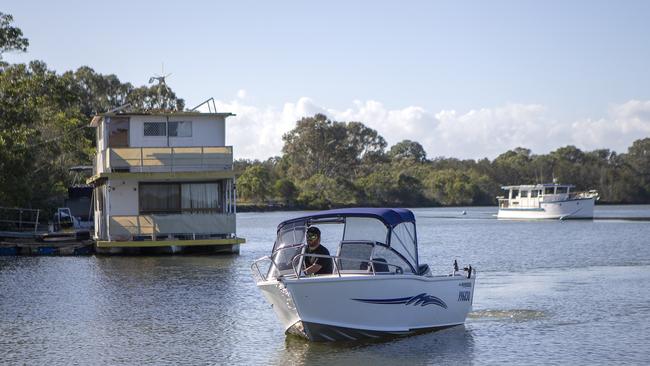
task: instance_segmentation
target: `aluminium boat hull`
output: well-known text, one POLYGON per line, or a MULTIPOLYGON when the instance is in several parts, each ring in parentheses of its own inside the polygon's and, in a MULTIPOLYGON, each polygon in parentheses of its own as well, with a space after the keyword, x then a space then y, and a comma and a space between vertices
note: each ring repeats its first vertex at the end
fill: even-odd
POLYGON ((257 283, 259 288, 270 303, 284 327, 286 333, 299 335, 313 341, 353 340, 394 335, 404 335, 427 330, 433 330, 463 324, 472 306, 474 283, 474 279, 459 274, 454 276, 429 277, 412 275, 383 275, 371 276, 365 275, 321 276, 305 278, 284 278, 257 283))
POLYGON ((531 219, 592 219, 594 215, 595 198, 587 198, 550 202, 541 202, 539 207, 531 208, 519 208, 515 207, 507 208, 499 208, 497 219, 522 219, 526 220, 531 219))

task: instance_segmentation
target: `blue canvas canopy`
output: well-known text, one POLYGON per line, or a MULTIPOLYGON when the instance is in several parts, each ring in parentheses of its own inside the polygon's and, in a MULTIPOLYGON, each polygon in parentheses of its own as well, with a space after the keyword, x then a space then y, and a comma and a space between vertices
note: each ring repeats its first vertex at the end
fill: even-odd
POLYGON ((278 226, 278 230, 288 224, 320 219, 342 217, 370 217, 378 219, 388 226, 392 228, 404 222, 411 222, 415 223, 415 217, 410 210, 401 208, 346 208, 342 209, 337 209, 322 211, 296 218, 282 222, 278 226))
POLYGON ((285 234, 288 230, 291 243, 299 243, 303 238, 305 228, 311 225, 329 223, 346 223, 342 240, 347 241, 353 240, 375 241, 388 246, 394 250, 401 256, 414 268, 418 268, 419 264, 418 258, 417 239, 415 224, 415 216, 410 210, 401 208, 345 208, 317 212, 282 222, 278 226, 278 237, 282 236, 284 240, 277 240, 276 244, 286 241, 285 234), (298 227, 304 228, 298 235, 291 229, 298 227), (367 219, 371 219, 375 224, 370 223, 367 219))

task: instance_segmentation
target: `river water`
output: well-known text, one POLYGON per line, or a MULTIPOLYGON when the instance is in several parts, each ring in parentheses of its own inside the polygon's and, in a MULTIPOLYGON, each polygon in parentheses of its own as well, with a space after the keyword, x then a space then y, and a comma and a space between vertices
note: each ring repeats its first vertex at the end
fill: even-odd
POLYGON ((497 208, 414 209, 417 218, 421 261, 430 264, 436 273, 449 273, 455 258, 462 264, 471 263, 478 271, 473 310, 465 325, 431 333, 376 342, 320 344, 285 335, 270 306, 258 292, 251 277, 250 264, 254 259, 269 254, 277 223, 300 214, 294 212, 248 213, 238 214, 238 233, 247 239, 240 255, 149 257, 0 257, 0 364, 308 364, 479 364, 650 364, 650 222, 619 220, 614 217, 650 217, 650 206, 598 206, 595 215, 609 219, 589 221, 498 221, 493 218, 497 208))

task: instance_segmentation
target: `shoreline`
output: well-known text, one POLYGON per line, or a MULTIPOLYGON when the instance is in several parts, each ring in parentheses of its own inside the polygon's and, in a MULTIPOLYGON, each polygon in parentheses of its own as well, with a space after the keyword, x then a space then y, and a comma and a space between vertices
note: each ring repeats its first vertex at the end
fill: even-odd
MULTIPOLYGON (((413 208, 464 208, 493 207, 498 210, 498 205, 462 205, 458 206, 452 205, 434 205, 412 206, 402 206, 386 205, 382 206, 361 204, 357 205, 347 205, 323 207, 312 207, 296 205, 266 204, 243 204, 237 203, 237 213, 259 212, 294 211, 316 211, 341 208, 360 207, 405 207, 410 209, 413 208)), ((627 203, 601 202, 596 201, 596 206, 631 206, 650 205, 650 203, 627 203)))

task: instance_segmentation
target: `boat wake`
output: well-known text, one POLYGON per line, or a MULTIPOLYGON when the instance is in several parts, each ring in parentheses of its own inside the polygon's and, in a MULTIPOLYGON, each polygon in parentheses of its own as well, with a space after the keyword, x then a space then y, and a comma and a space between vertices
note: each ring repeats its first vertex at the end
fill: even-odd
POLYGON ((546 313, 542 311, 529 309, 518 309, 504 310, 492 309, 490 310, 481 310, 470 312, 468 315, 469 318, 477 320, 504 320, 523 321, 534 320, 546 317, 546 313))

